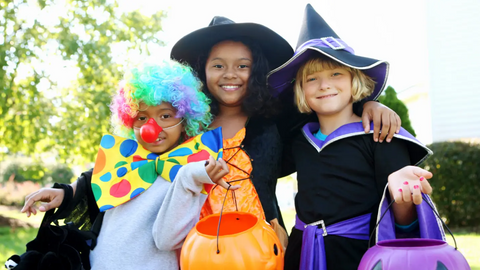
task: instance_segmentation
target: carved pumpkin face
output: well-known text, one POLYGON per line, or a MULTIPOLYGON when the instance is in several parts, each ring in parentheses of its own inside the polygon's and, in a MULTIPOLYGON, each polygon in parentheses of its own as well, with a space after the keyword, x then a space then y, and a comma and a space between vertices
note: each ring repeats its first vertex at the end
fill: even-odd
POLYGON ((427 270, 451 270, 470 269, 466 260, 460 252, 445 242, 440 240, 428 239, 396 239, 390 240, 380 241, 373 247, 368 250, 363 256, 358 269, 363 270, 414 270, 418 269, 427 270))
POLYGON ((218 241, 218 249, 219 253, 217 255, 217 229, 219 218, 219 214, 211 215, 199 221, 195 227, 189 233, 183 245, 181 253, 180 262, 182 270, 227 269, 231 270, 238 269, 262 270, 273 269, 283 270, 284 253, 279 240, 271 226, 264 221, 251 214, 242 212, 229 212, 222 215, 218 241))

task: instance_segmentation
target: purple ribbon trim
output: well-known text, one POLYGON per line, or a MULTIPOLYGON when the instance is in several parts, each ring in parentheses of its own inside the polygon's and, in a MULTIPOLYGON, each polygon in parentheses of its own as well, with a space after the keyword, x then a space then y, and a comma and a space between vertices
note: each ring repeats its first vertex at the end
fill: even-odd
MULTIPOLYGON (((445 234, 442 226, 437 219, 432 209, 428 205, 426 201, 433 205, 431 198, 427 195, 423 193, 422 197, 424 201, 420 205, 416 205, 416 209, 419 226, 419 231, 407 236, 410 238, 435 239, 445 241, 445 234), (419 233, 419 235, 415 234, 419 233)), ((380 214, 387 212, 384 217, 379 223, 377 230, 377 242, 386 240, 397 239, 398 237, 395 232, 394 218, 392 209, 387 209, 389 203, 387 199, 384 199, 379 211, 380 214)), ((388 193, 388 190, 384 191, 388 193)))
MULTIPOLYGON (((304 125, 303 128, 305 135, 321 149, 330 141, 340 136, 343 136, 347 134, 354 133, 358 133, 365 134, 364 131, 363 124, 360 122, 346 124, 340 127, 327 136, 324 142, 319 140, 312 134, 319 130, 320 126, 318 122, 311 122, 304 125)), ((421 145, 424 145, 404 129, 402 127, 398 135, 405 137, 417 142, 421 145)), ((373 129, 373 122, 370 125, 372 131, 373 129)))
MULTIPOLYGON (((302 244, 300 270, 325 270, 327 269, 323 235, 324 233, 323 229, 316 226, 307 225, 303 222, 296 216, 295 228, 303 231, 303 240, 302 244)), ((369 229, 371 213, 369 213, 330 225, 325 228, 327 235, 333 235, 362 240, 369 240, 369 229)))
POLYGON ((328 37, 323 39, 313 39, 308 41, 303 44, 296 50, 295 55, 302 50, 307 47, 311 47, 314 46, 328 48, 336 50, 340 50, 341 49, 346 51, 352 54, 355 54, 353 48, 352 48, 346 44, 343 40, 336 38, 330 37, 328 37))

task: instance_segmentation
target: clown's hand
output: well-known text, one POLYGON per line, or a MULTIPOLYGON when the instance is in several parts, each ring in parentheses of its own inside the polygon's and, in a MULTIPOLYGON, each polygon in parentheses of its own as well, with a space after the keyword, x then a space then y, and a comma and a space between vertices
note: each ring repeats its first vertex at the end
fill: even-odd
POLYGON ((413 202, 414 204, 419 205, 422 201, 422 193, 429 194, 432 192, 432 188, 427 179, 430 179, 433 175, 432 173, 416 166, 407 166, 389 175, 388 180, 388 185, 391 197, 393 197, 397 204, 409 203, 413 202))
POLYGON ((229 169, 228 166, 224 160, 220 158, 216 162, 215 160, 211 155, 205 164, 205 168, 207 173, 212 181, 213 182, 218 185, 226 189, 235 190, 239 188, 241 187, 239 186, 232 186, 224 181, 222 178, 229 173, 229 169))

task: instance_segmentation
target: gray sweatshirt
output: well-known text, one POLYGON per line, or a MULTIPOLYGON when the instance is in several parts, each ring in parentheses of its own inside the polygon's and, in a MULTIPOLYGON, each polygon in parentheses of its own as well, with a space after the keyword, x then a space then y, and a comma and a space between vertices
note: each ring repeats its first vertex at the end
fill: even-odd
POLYGON ((96 247, 90 254, 92 270, 152 269, 179 270, 179 252, 185 238, 198 221, 200 211, 208 195, 200 193, 204 183, 213 184, 205 170, 205 161, 201 161, 187 164, 180 169, 173 183, 168 182, 159 176, 149 189, 127 203, 106 211, 96 247))

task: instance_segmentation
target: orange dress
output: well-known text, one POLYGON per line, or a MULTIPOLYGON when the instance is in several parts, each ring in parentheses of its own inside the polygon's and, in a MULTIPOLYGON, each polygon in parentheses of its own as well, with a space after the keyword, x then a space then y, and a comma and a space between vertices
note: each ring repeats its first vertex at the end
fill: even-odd
POLYGON ((250 178, 252 168, 251 159, 243 149, 242 141, 244 141, 246 129, 242 128, 233 138, 223 140, 223 145, 224 149, 223 158, 229 166, 229 173, 223 177, 224 181, 233 185, 241 185, 240 189, 233 191, 229 189, 226 201, 225 199, 226 190, 216 185, 213 186, 203 207, 200 214, 200 219, 212 214, 216 214, 221 212, 223 202, 225 200, 225 204, 223 208, 223 212, 231 212, 236 211, 247 212, 253 214, 259 218, 265 220, 265 215, 257 192, 250 178))

